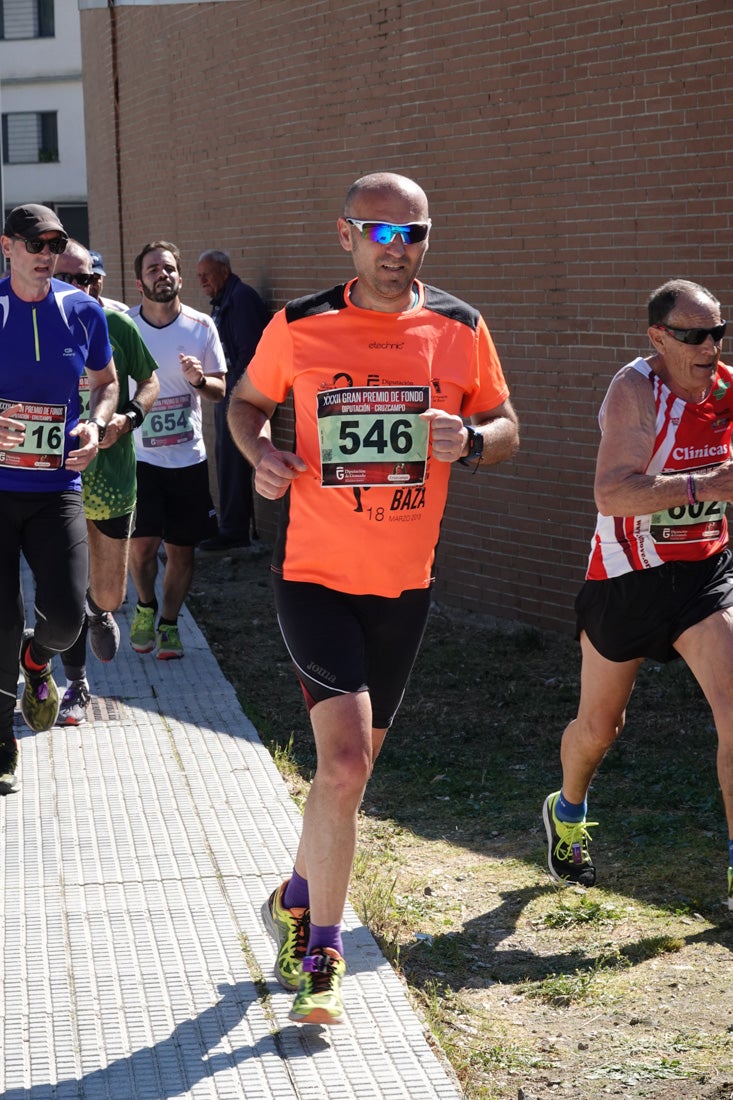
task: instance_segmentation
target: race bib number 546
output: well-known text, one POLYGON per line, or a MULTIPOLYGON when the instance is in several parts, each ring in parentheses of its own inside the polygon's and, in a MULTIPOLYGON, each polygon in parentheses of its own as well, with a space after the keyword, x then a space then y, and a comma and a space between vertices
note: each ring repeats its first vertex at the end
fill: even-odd
POLYGON ((322 391, 317 396, 317 409, 321 463, 321 483, 323 487, 361 486, 366 487, 406 484, 421 485, 425 479, 430 424, 419 417, 430 405, 430 387, 405 387, 341 389, 322 391))

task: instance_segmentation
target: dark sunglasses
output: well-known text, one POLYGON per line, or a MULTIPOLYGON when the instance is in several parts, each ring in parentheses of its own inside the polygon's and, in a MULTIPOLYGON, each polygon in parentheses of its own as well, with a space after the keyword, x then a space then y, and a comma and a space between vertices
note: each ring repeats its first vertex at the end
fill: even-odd
POLYGON ((399 234, 404 245, 419 243, 427 238, 431 225, 431 221, 416 223, 409 223, 401 225, 361 220, 345 217, 346 221, 360 232, 363 238, 379 244, 390 244, 394 239, 399 234))
POLYGON ((82 287, 88 287, 94 282, 95 276, 91 274, 86 274, 82 273, 74 274, 63 272, 65 273, 57 273, 55 277, 69 284, 75 283, 82 287))
POLYGON ((26 250, 29 254, 40 254, 47 245, 52 254, 59 255, 65 251, 67 243, 67 238, 63 237, 56 237, 49 240, 43 240, 40 238, 29 239, 14 235, 13 239, 24 241, 26 250))
POLYGON ((675 340, 688 345, 702 345, 707 337, 711 336, 715 344, 719 343, 725 334, 728 322, 721 322, 720 324, 710 328, 679 328, 660 323, 655 326, 662 329, 671 335, 675 340))

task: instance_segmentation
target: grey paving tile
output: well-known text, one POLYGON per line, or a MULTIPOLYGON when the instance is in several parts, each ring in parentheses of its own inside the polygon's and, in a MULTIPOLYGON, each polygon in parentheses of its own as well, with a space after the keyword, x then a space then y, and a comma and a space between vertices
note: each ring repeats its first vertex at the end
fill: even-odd
MULTIPOLYGON (((0 801, 0 894, 3 912, 0 976, 0 1100, 290 1100, 405 1100, 460 1097, 458 1086, 433 1051, 400 983, 350 906, 345 918, 347 1024, 331 1029, 293 1025, 287 1018, 291 998, 272 978, 274 947, 260 921, 260 905, 292 864, 301 820, 273 763, 191 617, 184 612, 180 626, 187 657, 175 663, 137 655, 127 645, 130 603, 119 613, 123 642, 116 661, 106 666, 90 657, 88 668, 94 698, 90 722, 35 735, 18 720, 21 788, 0 801)), ((24 581, 28 608, 33 606, 27 572, 24 581)))

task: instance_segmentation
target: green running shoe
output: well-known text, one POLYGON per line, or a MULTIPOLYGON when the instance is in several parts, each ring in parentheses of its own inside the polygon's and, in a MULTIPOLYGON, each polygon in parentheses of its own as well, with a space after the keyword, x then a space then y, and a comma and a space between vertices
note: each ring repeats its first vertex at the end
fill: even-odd
POLYGON ((155 645, 155 608, 141 607, 138 603, 130 628, 130 645, 136 652, 144 654, 152 651, 155 645))
POLYGON ((14 790, 17 784, 16 770, 18 759, 18 743, 12 731, 0 743, 0 795, 5 795, 14 790))
POLYGON ((285 988, 291 991, 298 990, 301 963, 306 954, 310 928, 310 910, 306 908, 286 909, 281 902, 287 885, 287 880, 277 888, 263 905, 261 910, 263 921, 268 932, 278 946, 278 951, 275 966, 275 974, 279 983, 285 988))
POLYGON ((158 648, 156 656, 160 660, 178 659, 184 657, 184 650, 181 642, 177 625, 170 624, 166 624, 158 627, 157 634, 157 646, 158 648))
POLYGON ((50 660, 40 671, 30 671, 25 666, 25 657, 33 637, 33 630, 28 630, 24 634, 21 650, 20 667, 25 679, 25 685, 21 700, 21 712, 28 727, 35 732, 43 732, 51 729, 57 720, 59 709, 59 697, 57 688, 52 675, 52 669, 50 660))
POLYGON ((346 968, 345 960, 334 949, 317 947, 303 959, 298 990, 288 1017, 295 1022, 332 1025, 343 1023, 343 1007, 341 995, 341 987, 346 968))
POLYGON ((560 791, 548 796, 543 806, 543 816, 548 842, 548 868, 553 879, 562 885, 577 884, 591 888, 595 883, 596 872, 588 851, 588 842, 591 838, 588 829, 599 823, 584 821, 576 823, 560 822, 555 815, 555 807, 560 791))
POLYGON ((728 867, 728 906, 729 910, 733 911, 733 867, 728 867))

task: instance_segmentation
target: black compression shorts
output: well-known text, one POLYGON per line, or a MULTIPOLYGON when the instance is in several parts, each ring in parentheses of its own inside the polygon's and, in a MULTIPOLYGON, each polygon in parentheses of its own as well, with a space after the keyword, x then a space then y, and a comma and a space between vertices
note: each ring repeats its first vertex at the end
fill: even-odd
POLYGON ((586 581, 578 594, 575 605, 578 637, 584 630, 597 651, 608 660, 619 662, 645 657, 665 664, 679 657, 673 645, 684 631, 718 611, 733 606, 733 555, 727 550, 699 562, 668 562, 650 569, 635 571, 602 581, 586 581))
POLYGON ((286 581, 277 573, 273 573, 275 600, 281 632, 296 670, 309 710, 318 702, 344 694, 369 691, 372 707, 374 729, 389 728, 400 705, 422 639, 430 608, 431 589, 408 590, 395 598, 341 593, 316 584, 286 581))

